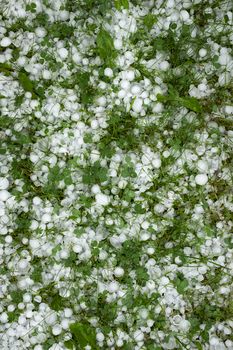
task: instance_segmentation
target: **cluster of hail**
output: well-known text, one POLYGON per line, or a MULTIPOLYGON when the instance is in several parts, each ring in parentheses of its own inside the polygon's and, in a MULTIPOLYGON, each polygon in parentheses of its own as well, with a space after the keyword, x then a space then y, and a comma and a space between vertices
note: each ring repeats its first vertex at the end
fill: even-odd
POLYGON ((233 349, 233 191, 233 103, 233 6, 231 1, 219 0, 22 0, 3 0, 1 4, 0 25, 0 307, 0 349, 5 350, 116 349, 131 350, 193 349, 218 350, 233 349))

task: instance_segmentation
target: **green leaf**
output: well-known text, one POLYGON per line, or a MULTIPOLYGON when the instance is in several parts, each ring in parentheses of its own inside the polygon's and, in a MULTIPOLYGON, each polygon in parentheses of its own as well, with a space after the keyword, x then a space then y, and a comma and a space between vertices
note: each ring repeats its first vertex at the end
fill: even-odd
POLYGON ((103 60, 108 59, 115 56, 115 50, 112 37, 111 36, 106 30, 102 29, 98 32, 98 33, 96 41, 97 44, 97 48, 99 55, 103 60))
POLYGON ((72 340, 67 340, 69 341, 65 341, 64 344, 66 348, 71 350, 75 349, 75 348, 74 344, 72 340))
POLYGON ((79 345, 80 348, 83 349, 88 345, 89 345, 93 348, 91 349, 97 349, 96 342, 96 336, 94 327, 87 323, 81 323, 77 322, 75 323, 70 325, 70 331, 76 344, 79 345))
POLYGON ((129 9, 129 4, 128 0, 115 0, 115 6, 117 10, 121 10, 121 8, 128 9, 129 9))
POLYGON ((32 82, 27 75, 23 72, 19 72, 18 78, 20 83, 25 91, 32 92, 33 92, 33 84, 32 82))
POLYGON ((192 97, 181 97, 183 98, 179 98, 179 100, 184 107, 186 107, 186 108, 198 113, 199 112, 203 111, 202 110, 201 106, 199 102, 196 98, 192 97))
POLYGON ((143 21, 144 25, 149 29, 147 30, 151 30, 153 26, 157 21, 157 16, 154 15, 149 13, 149 14, 144 17, 143 21))

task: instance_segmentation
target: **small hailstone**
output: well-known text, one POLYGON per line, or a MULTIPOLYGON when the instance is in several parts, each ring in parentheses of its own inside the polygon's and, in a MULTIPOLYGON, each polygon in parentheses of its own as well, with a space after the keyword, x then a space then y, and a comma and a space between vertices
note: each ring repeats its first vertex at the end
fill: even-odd
POLYGON ((195 180, 196 184, 202 186, 204 186, 208 181, 208 176, 205 174, 198 174, 197 176, 196 174, 195 180))
POLYGON ((153 111, 154 113, 158 113, 162 112, 163 108, 163 104, 159 102, 157 103, 153 106, 153 111))
POLYGON ((225 107, 225 113, 229 115, 233 114, 233 106, 228 105, 226 106, 225 107))
POLYGON ((167 61, 162 61, 159 66, 159 67, 162 71, 166 71, 169 67, 169 62, 167 61))
POLYGON ((79 244, 74 244, 72 247, 73 251, 76 253, 81 253, 83 249, 81 245, 79 244))
POLYGON ((48 325, 52 325, 56 323, 57 317, 56 313, 54 311, 53 313, 48 315, 45 319, 45 321, 48 325))
POLYGON ((10 197, 10 193, 6 190, 1 190, 0 193, 0 201, 4 202, 8 200, 7 199, 10 197))
POLYGON ((134 102, 132 107, 133 111, 137 112, 135 113, 140 113, 142 111, 143 107, 143 103, 141 98, 136 98, 134 102))
POLYGON ((28 261, 25 259, 21 259, 18 264, 19 269, 21 270, 25 270, 26 269, 28 265, 28 261))
POLYGON ((29 243, 31 248, 34 249, 36 249, 40 247, 40 243, 38 239, 30 239, 29 243))
POLYGON ((131 71, 127 71, 126 74, 126 79, 130 81, 133 81, 135 77, 135 75, 134 71, 130 70, 131 71))
POLYGON ((7 323, 8 321, 8 317, 7 312, 6 314, 5 312, 1 314, 0 317, 0 322, 3 323, 7 323))
POLYGON ((120 84, 121 88, 124 90, 126 90, 130 89, 130 82, 127 80, 122 80, 120 84))
POLYGON ((159 203, 154 206, 154 210, 156 213, 160 213, 160 214, 164 212, 165 210, 165 206, 162 204, 159 203))
POLYGON ((131 93, 134 95, 136 95, 140 93, 141 91, 141 87, 138 85, 133 85, 131 89, 131 93))
POLYGON ((114 45, 115 49, 120 50, 121 49, 123 45, 122 40, 118 39, 117 39, 115 40, 114 41, 114 45))
POLYGON ((36 28, 35 31, 36 36, 40 37, 38 38, 43 38, 46 34, 46 32, 44 28, 40 27, 36 28))
POLYGON ((152 160, 152 163, 153 167, 157 169, 161 167, 161 161, 158 157, 157 159, 152 160))
POLYGON ((7 47, 11 45, 11 39, 7 37, 3 37, 1 41, 0 42, 0 46, 5 47, 7 47))
POLYGON ((47 213, 46 213, 42 215, 41 219, 43 223, 46 223, 51 222, 51 215, 47 213))
POLYGON ((126 90, 123 89, 119 91, 117 95, 119 97, 117 98, 123 99, 126 95, 127 94, 126 90))
POLYGON ((59 325, 55 325, 52 329, 52 331, 53 335, 57 336, 57 335, 61 334, 62 330, 62 327, 59 325))
POLYGON ((183 21, 187 21, 189 19, 189 15, 188 11, 184 10, 183 9, 180 13, 180 16, 183 21))
POLYGON ((199 56, 202 58, 206 56, 207 54, 207 50, 203 48, 202 47, 199 51, 199 56))
POLYGON ((179 328, 183 331, 185 332, 189 330, 190 326, 190 322, 186 320, 183 319, 179 324, 179 328))
POLYGON ((70 318, 71 317, 73 313, 72 309, 68 308, 66 308, 65 307, 64 312, 66 318, 70 318))
POLYGON ((117 292, 118 290, 118 283, 114 281, 113 281, 109 284, 108 289, 108 291, 111 293, 117 292))
POLYGON ((114 275, 117 277, 122 277, 124 274, 124 269, 120 267, 116 267, 114 271, 114 275))
POLYGON ((96 194, 95 198, 98 205, 105 206, 109 204, 110 200, 108 196, 102 193, 97 193, 99 194, 96 194))
POLYGON ((91 191, 93 194, 97 194, 101 192, 99 185, 95 184, 97 185, 94 185, 92 186, 91 191))
POLYGON ((147 254, 149 255, 153 255, 155 251, 156 250, 152 247, 149 247, 147 250, 147 254))
POLYGON ((106 101, 107 102, 105 97, 103 96, 99 97, 97 100, 97 104, 100 106, 104 107, 106 105, 106 101))
POLYGON ((6 190, 9 186, 9 181, 6 179, 8 178, 0 177, 0 190, 6 190))
POLYGON ((110 78, 113 77, 113 72, 111 68, 105 68, 104 73, 104 75, 110 78))
POLYGON ((59 49, 58 52, 61 59, 66 59, 68 56, 68 50, 67 49, 62 47, 62 48, 59 49))
POLYGON ((42 76, 45 80, 49 80, 51 78, 51 74, 50 71, 45 69, 44 71, 43 69, 42 76))
POLYGON ((134 332, 134 340, 138 342, 143 341, 144 337, 144 335, 142 331, 140 330, 138 330, 134 332))
POLYGON ((104 334, 102 332, 98 332, 96 336, 96 340, 99 342, 103 342, 105 338, 104 334))
POLYGON ((200 160, 197 162, 197 167, 200 172, 204 173, 208 172, 208 163, 206 161, 200 160))

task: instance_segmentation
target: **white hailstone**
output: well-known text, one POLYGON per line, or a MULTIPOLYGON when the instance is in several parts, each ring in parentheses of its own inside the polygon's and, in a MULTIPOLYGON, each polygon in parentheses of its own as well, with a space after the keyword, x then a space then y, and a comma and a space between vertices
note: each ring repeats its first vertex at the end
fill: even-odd
POLYGON ((42 215, 41 220, 43 223, 47 223, 51 222, 51 215, 48 213, 46 213, 42 215))
POLYGON ((180 16, 183 21, 187 21, 189 19, 189 15, 188 11, 184 10, 181 10, 180 15, 180 16))
POLYGON ((99 97, 97 100, 97 104, 100 106, 104 107, 106 105, 107 101, 105 97, 103 96, 99 97))
POLYGON ((120 267, 116 267, 114 271, 114 275, 117 277, 122 277, 124 274, 124 269, 120 267))
POLYGON ((182 322, 179 323, 179 327, 182 331, 187 332, 189 330, 190 326, 190 322, 184 319, 180 321, 182 322))
POLYGON ((170 281, 169 280, 166 276, 163 276, 160 281, 160 284, 164 286, 165 285, 169 284, 170 281))
POLYGON ((20 270, 25 270, 26 269, 28 265, 28 261, 26 259, 22 259, 18 262, 18 266, 20 270))
POLYGON ((8 321, 8 316, 6 312, 3 312, 0 316, 0 322, 3 323, 7 323, 8 321))
POLYGON ((120 50, 121 49, 123 45, 122 40, 118 39, 117 39, 115 40, 114 41, 114 45, 115 49, 120 50))
POLYGON ((142 221, 141 227, 144 229, 148 229, 150 225, 148 221, 144 221, 143 223, 142 221))
POLYGON ((163 61, 159 64, 159 68, 163 71, 164 71, 168 70, 169 66, 169 62, 167 61, 163 61))
POLYGON ((135 77, 135 75, 134 71, 130 70, 131 71, 126 71, 125 74, 126 79, 130 81, 133 81, 135 77))
POLYGON ((94 185, 92 186, 91 191, 93 194, 97 194, 101 192, 99 185, 95 184, 97 185, 94 185))
POLYGON ((94 130, 98 128, 99 127, 99 123, 98 120, 95 119, 91 121, 91 128, 94 130))
POLYGON ((203 83, 200 83, 198 86, 199 91, 203 92, 207 90, 207 85, 203 83))
POLYGON ((52 331, 53 335, 57 336, 57 335, 61 334, 62 330, 62 327, 61 326, 57 324, 58 325, 56 325, 52 327, 52 331))
POLYGON ((46 33, 45 29, 41 27, 37 27, 35 30, 35 33, 37 37, 42 38, 46 35, 46 33))
POLYGON ((51 72, 50 71, 45 69, 44 71, 43 69, 42 76, 43 78, 47 80, 49 80, 51 77, 51 72))
POLYGON ((64 310, 64 314, 66 318, 70 318, 73 314, 73 310, 69 308, 65 308, 64 310))
POLYGON ((57 316, 55 312, 52 312, 54 313, 48 315, 45 319, 46 324, 50 325, 54 325, 55 324, 57 320, 57 316))
POLYGON ((152 160, 152 163, 153 167, 157 169, 161 167, 161 161, 158 157, 157 159, 152 160))
POLYGON ((8 244, 12 243, 13 239, 10 235, 9 235, 5 237, 5 242, 8 244))
POLYGON ((8 200, 7 199, 10 197, 10 193, 6 190, 1 190, 0 193, 0 201, 4 202, 8 200))
POLYGON ((137 95, 140 94, 141 90, 141 87, 138 85, 133 85, 131 88, 131 92, 133 95, 137 95))
POLYGON ((106 195, 102 193, 97 193, 95 197, 97 204, 102 206, 106 206, 108 205, 110 201, 109 196, 106 195))
POLYGON ((33 204, 37 206, 41 204, 42 200, 38 197, 37 196, 33 198, 33 204))
POLYGON ((230 58, 228 54, 224 54, 224 53, 220 55, 218 59, 219 64, 223 66, 228 64, 230 62, 230 58))
POLYGON ((143 102, 141 98, 136 98, 134 102, 133 101, 133 105, 132 108, 134 112, 139 113, 143 110, 143 102))
POLYGON ((205 174, 198 174, 197 176, 196 174, 195 180, 196 184, 202 186, 204 186, 208 181, 208 176, 205 174))
POLYGON ((110 78, 113 77, 113 70, 110 68, 105 68, 104 73, 104 75, 110 78))
POLYGON ((141 318, 143 319, 147 319, 148 317, 148 310, 145 308, 144 308, 140 310, 139 313, 141 318))
POLYGON ((154 210, 156 213, 160 213, 160 214, 164 212, 165 210, 165 206, 162 204, 159 203, 154 206, 154 210))
POLYGON ((202 160, 198 160, 197 165, 198 170, 203 173, 209 172, 208 171, 208 163, 206 161, 202 160))
POLYGON ((121 88, 124 90, 129 90, 131 85, 130 86, 130 82, 127 80, 122 80, 120 84, 121 88))
POLYGON ((124 189, 126 187, 127 183, 128 182, 124 179, 123 179, 119 181, 118 186, 120 189, 124 189))
POLYGON ((64 249, 60 251, 59 255, 61 259, 67 259, 69 255, 68 251, 64 249))
POLYGON ((202 58, 206 56, 207 54, 207 50, 203 48, 202 47, 199 51, 199 56, 202 58))
POLYGON ((74 62, 74 63, 78 64, 81 63, 82 58, 81 57, 79 53, 74 53, 72 57, 72 58, 74 62))
POLYGON ((40 247, 40 243, 38 239, 30 239, 29 244, 32 249, 36 249, 40 247))
POLYGON ((39 158, 39 156, 35 154, 30 154, 30 159, 32 163, 34 163, 38 162, 39 158))
POLYGON ((98 332, 96 336, 96 340, 99 342, 103 342, 105 338, 104 334, 102 332, 98 332))
POLYGON ((74 244, 72 247, 73 251, 76 253, 81 253, 83 250, 82 246, 79 244, 74 244))
POLYGON ((0 42, 0 46, 5 47, 7 47, 11 45, 11 39, 7 37, 3 37, 1 41, 0 42))
POLYGON ((209 341, 210 345, 216 346, 219 345, 219 339, 218 338, 213 336, 214 337, 211 337, 209 341))
POLYGON ((226 106, 225 107, 225 113, 230 115, 233 114, 233 106, 228 105, 226 106))
POLYGON ((9 181, 6 179, 8 178, 0 177, 0 190, 6 190, 9 186, 9 181))
POLYGON ((163 104, 159 102, 157 103, 153 106, 153 111, 154 113, 158 113, 162 112, 163 108, 163 104))
POLYGON ((144 337, 144 335, 142 331, 141 330, 137 330, 135 331, 133 337, 134 335, 134 339, 136 342, 140 342, 143 341, 144 337))
POLYGON ((140 240, 143 241, 148 241, 146 240, 150 239, 150 234, 146 232, 145 232, 140 235, 140 240))
POLYGON ((118 288, 118 283, 116 281, 112 281, 109 285, 108 287, 108 291, 111 293, 113 293, 117 292, 119 287, 118 288))
POLYGON ((149 255, 153 255, 155 251, 156 250, 152 247, 149 247, 147 250, 147 254, 149 255))
POLYGON ((150 280, 146 282, 146 287, 151 291, 155 289, 155 282, 152 280, 150 280))
POLYGON ((26 304, 27 303, 31 302, 32 298, 32 296, 30 294, 26 293, 23 295, 23 300, 26 304))
POLYGON ((65 48, 63 47, 58 49, 58 53, 61 59, 63 60, 67 58, 68 56, 68 50, 65 48))
POLYGON ((68 329, 69 328, 69 324, 70 324, 69 320, 65 319, 64 318, 61 322, 61 327, 64 329, 68 329))
POLYGON ((117 98, 123 99, 127 94, 126 90, 123 90, 123 89, 119 91, 117 95, 119 97, 117 98))

